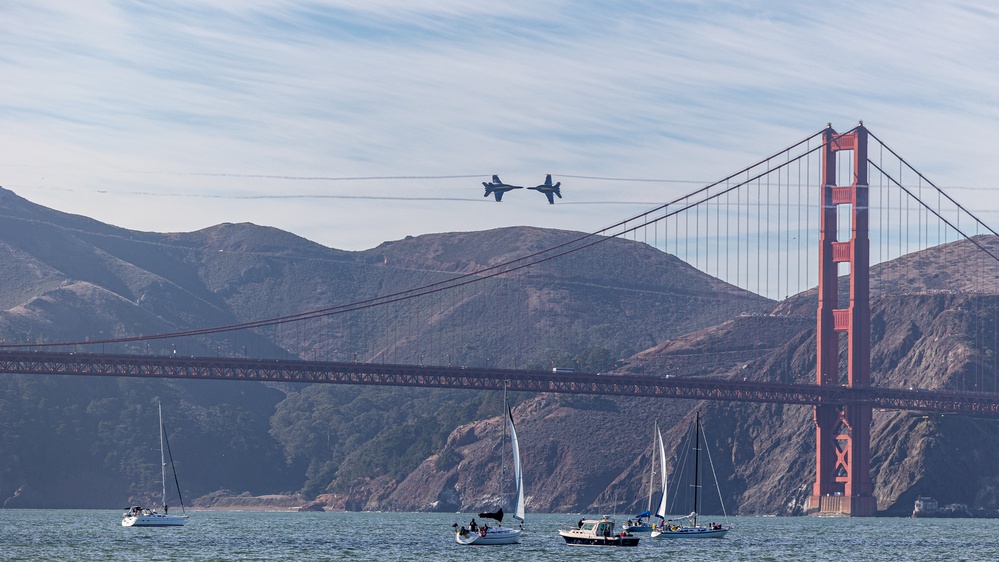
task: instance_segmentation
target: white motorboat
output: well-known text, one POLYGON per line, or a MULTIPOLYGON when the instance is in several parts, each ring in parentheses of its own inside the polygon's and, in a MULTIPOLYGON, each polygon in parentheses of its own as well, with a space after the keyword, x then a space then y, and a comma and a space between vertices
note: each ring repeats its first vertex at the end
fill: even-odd
MULTIPOLYGON (((162 497, 162 513, 152 509, 139 506, 132 506, 125 510, 121 524, 125 527, 149 527, 172 526, 183 526, 187 518, 186 512, 182 515, 169 514, 166 498, 166 465, 164 451, 169 451, 169 444, 162 419, 162 407, 160 403, 159 410, 162 497)), ((182 512, 184 512, 183 502, 173 464, 172 451, 170 457, 172 471, 177 488, 177 492, 181 503, 182 512)))
POLYGON ((617 533, 614 528, 615 524, 614 519, 604 515, 600 520, 584 519, 580 521, 576 529, 559 530, 559 535, 564 539, 566 544, 572 546, 638 546, 640 538, 630 533, 624 532, 617 533))

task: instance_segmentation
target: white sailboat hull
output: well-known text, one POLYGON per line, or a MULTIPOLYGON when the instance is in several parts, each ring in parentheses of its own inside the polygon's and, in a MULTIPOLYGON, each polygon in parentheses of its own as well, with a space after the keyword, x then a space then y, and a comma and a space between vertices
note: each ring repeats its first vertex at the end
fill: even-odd
POLYGON ((187 517, 173 515, 154 513, 132 516, 127 516, 123 518, 121 523, 123 527, 150 527, 173 526, 184 526, 187 517))
POLYGON ((513 529, 499 527, 487 529, 485 533, 477 532, 466 532, 465 536, 462 536, 461 532, 456 533, 456 543, 466 545, 495 545, 514 544, 519 543, 522 531, 518 529, 513 529))
POLYGON ((666 538, 670 539, 681 538, 723 538, 728 531, 728 528, 718 529, 712 529, 704 527, 681 527, 674 530, 652 531, 651 538, 666 538))

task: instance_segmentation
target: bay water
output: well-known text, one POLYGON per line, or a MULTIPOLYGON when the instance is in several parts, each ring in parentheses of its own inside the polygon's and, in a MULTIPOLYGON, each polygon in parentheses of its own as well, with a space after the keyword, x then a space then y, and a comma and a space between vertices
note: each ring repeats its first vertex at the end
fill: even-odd
POLYGON ((454 561, 604 560, 611 561, 788 561, 795 560, 864 561, 999 561, 999 519, 814 518, 730 517, 731 532, 725 539, 675 540, 643 538, 637 548, 567 547, 556 531, 575 526, 580 514, 529 514, 521 544, 502 546, 462 546, 455 543, 452 523, 467 524, 473 514, 192 511, 185 527, 163 528, 125 528, 120 525, 121 510, 0 510, 0 561, 40 560, 231 561, 308 560, 407 561, 411 560, 454 561))

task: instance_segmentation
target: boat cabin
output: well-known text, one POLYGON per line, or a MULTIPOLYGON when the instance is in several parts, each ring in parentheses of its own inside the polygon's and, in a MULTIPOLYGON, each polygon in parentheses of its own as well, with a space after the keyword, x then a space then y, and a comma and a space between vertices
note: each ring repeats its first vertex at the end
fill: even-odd
POLYGON ((615 524, 614 521, 605 516, 599 520, 584 520, 580 530, 588 533, 592 533, 593 536, 600 537, 613 536, 615 533, 614 528, 615 524))

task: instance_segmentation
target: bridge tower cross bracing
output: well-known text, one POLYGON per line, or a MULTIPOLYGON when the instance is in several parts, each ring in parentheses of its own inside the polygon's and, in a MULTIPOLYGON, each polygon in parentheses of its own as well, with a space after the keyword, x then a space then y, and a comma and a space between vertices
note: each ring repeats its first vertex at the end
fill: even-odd
MULTIPOLYGON (((870 320, 868 202, 867 154, 868 134, 862 124, 849 133, 837 134, 830 125, 823 133, 822 179, 817 326, 817 384, 822 385, 841 385, 853 388, 867 388, 870 384, 870 320), (836 154, 841 152, 852 152, 852 178, 849 185, 838 186, 836 154), (849 263, 849 305, 845 308, 839 308, 839 263, 849 263), (846 381, 840 379, 839 350, 841 334, 845 334, 848 355, 846 381), (837 221, 840 216, 850 216, 851 239, 839 242, 837 221), (848 214, 839 212, 842 205, 850 205, 848 214)), ((865 404, 815 406, 816 442, 816 478, 806 512, 817 515, 873 516, 877 510, 870 473, 870 432, 872 407, 865 404)))

